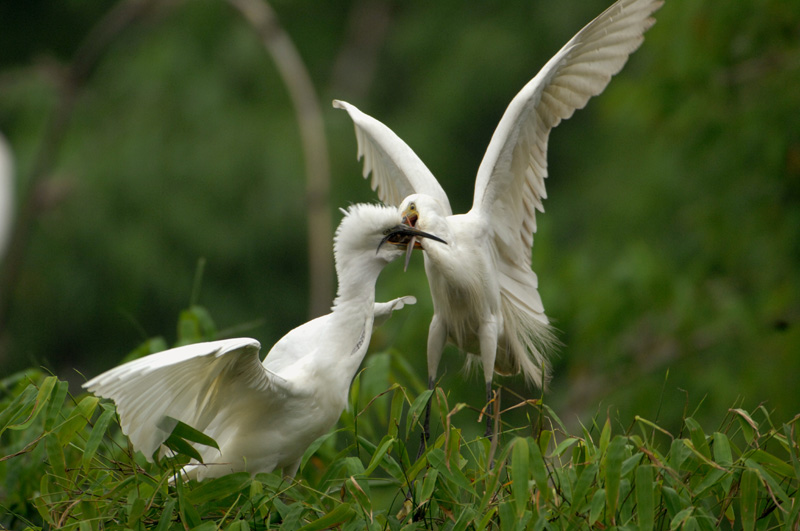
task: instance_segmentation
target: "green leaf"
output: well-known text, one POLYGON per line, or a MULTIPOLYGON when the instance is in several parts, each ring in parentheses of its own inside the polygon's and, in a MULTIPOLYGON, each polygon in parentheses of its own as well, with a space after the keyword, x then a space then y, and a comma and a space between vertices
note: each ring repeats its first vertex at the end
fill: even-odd
POLYGON ((425 390, 415 399, 410 407, 407 415, 406 432, 406 439, 408 439, 412 430, 420 423, 425 420, 422 417, 429 400, 432 398, 433 390, 425 390))
POLYGON ((550 500, 550 490, 546 468, 540 448, 537 444, 531 444, 530 447, 531 469, 533 476, 541 496, 544 501, 550 500))
POLYGON ((760 479, 767 483, 772 494, 785 504, 791 504, 789 497, 784 489, 767 470, 751 459, 746 459, 744 465, 755 471, 760 479))
POLYGON ((761 449, 757 449, 750 454, 749 459, 758 463, 780 475, 784 478, 794 478, 794 468, 789 464, 783 460, 761 449))
POLYGON ((167 416, 160 421, 158 426, 165 431, 170 431, 170 434, 163 444, 175 452, 192 458, 202 463, 202 459, 200 453, 190 443, 192 442, 215 448, 219 451, 219 447, 214 439, 200 431, 174 418, 167 416))
POLYGON ((448 467, 444 452, 441 448, 435 448, 428 452, 427 457, 429 464, 436 469, 443 478, 467 491, 470 495, 475 496, 476 494, 473 487, 461 471, 456 467, 448 467))
POLYGON ((368 476, 380 465, 382 460, 395 441, 394 437, 386 434, 382 440, 377 449, 373 455, 367 468, 363 474, 368 476))
POLYGON ((57 419, 62 412, 69 385, 67 381, 59 381, 56 386, 53 392, 53 395, 50 401, 45 422, 45 429, 50 431, 53 427, 57 419))
POLYGON ((714 460, 723 467, 730 467, 733 463, 732 453, 729 438, 724 434, 716 431, 713 435, 713 444, 714 460))
POLYGON ((192 503, 196 505, 201 505, 208 502, 222 499, 249 487, 252 480, 249 472, 239 472, 208 480, 201 482, 199 486, 187 493, 186 498, 192 503))
POLYGON ((0 435, 10 426, 17 422, 18 417, 23 415, 29 408, 33 408, 35 403, 38 392, 33 385, 29 385, 25 390, 14 398, 14 399, 4 410, 0 411, 0 435))
POLYGON ((115 412, 114 408, 106 404, 101 404, 104 410, 96 422, 91 432, 81 459, 83 471, 87 473, 97 450, 103 439, 110 423, 114 416, 115 412))
POLYGON ((599 450, 601 455, 606 455, 606 450, 611 438, 611 431, 610 420, 608 417, 601 432, 599 443, 599 450))
POLYGON ((526 438, 517 437, 512 443, 511 466, 511 479, 512 481, 511 490, 517 517, 521 518, 529 499, 528 480, 530 474, 529 465, 529 456, 531 452, 528 447, 526 438))
POLYGON ((181 312, 178 324, 178 345, 185 345, 205 341, 213 340, 217 332, 214 322, 207 310, 201 306, 193 305, 188 309, 181 312))
POLYGON ((306 464, 311 457, 317 452, 317 450, 331 438, 335 436, 341 430, 334 430, 318 438, 313 442, 309 446, 304 453, 301 459, 300 469, 305 468, 306 464))
MULTIPOLYGON (((55 376, 50 376, 45 379, 40 386, 35 400, 33 404, 33 408, 25 421, 21 423, 9 425, 7 429, 16 430, 23 430, 29 428, 39 414, 47 405, 52 391, 58 380, 55 376)), ((2 433, 2 429, 0 429, 0 433, 2 433)))
POLYGON ((390 411, 388 425, 388 435, 395 438, 399 435, 399 426, 402 416, 403 407, 406 400, 405 394, 403 388, 397 384, 392 385, 393 393, 390 407, 390 411))
POLYGON ((665 486, 662 489, 662 494, 669 516, 672 518, 682 510, 684 504, 680 496, 673 488, 665 486))
POLYGON ((319 531, 337 526, 349 520, 355 515, 355 511, 350 504, 342 503, 337 503, 333 510, 329 512, 320 518, 301 527, 298 531, 319 531))
POLYGON ((711 452, 705 435, 700 424, 691 417, 686 417, 685 423, 689 431, 693 447, 699 452, 709 461, 711 458, 711 452))
POLYGON ((141 517, 144 513, 146 508, 145 500, 139 497, 134 497, 128 509, 128 526, 132 528, 138 523, 141 517))
POLYGON ((170 498, 165 504, 163 508, 159 517, 158 523, 154 531, 165 531, 169 528, 177 501, 173 498, 170 498))
POLYGON ((72 411, 66 421, 59 425, 55 430, 58 435, 61 444, 65 445, 71 441, 76 432, 84 428, 93 414, 96 407, 99 402, 99 398, 92 396, 85 396, 72 411))
POLYGON ((562 456, 567 450, 575 444, 579 442, 580 439, 573 437, 568 437, 559 443, 549 457, 551 458, 558 457, 562 456))
POLYGON ((654 529, 655 523, 654 481, 653 467, 648 465, 642 465, 637 468, 635 474, 635 490, 639 528, 642 531, 648 531, 654 529))
POLYGON ((614 523, 618 500, 622 464, 625 457, 626 446, 627 440, 621 436, 616 436, 609 445, 605 463, 605 480, 606 502, 608 511, 607 515, 614 523))
POLYGON ((66 478, 66 467, 62 444, 54 433, 50 433, 45 438, 45 446, 47 455, 49 460, 50 468, 55 477, 66 478))
POLYGON ((598 489, 593 496, 590 507, 589 525, 593 525, 599 518, 606 504, 606 494, 604 489, 598 489))
POLYGON ((422 487, 419 494, 420 503, 430 499, 434 491, 436 485, 436 481, 438 477, 438 470, 434 468, 430 468, 426 473, 425 477, 422 483, 422 487))
POLYGON ((695 508, 690 506, 678 512, 670 522, 670 529, 675 530, 681 528, 687 521, 691 516, 695 508))
POLYGON ((759 482, 757 472, 751 469, 745 469, 742 473, 740 484, 740 512, 742 520, 742 527, 744 531, 753 531, 755 528, 757 509, 757 504, 758 486, 759 482))
POLYGON ((583 505, 583 501, 589 491, 590 487, 595 481, 598 470, 598 465, 596 462, 592 462, 585 467, 578 477, 577 481, 573 490, 573 497, 572 502, 576 511, 582 510, 583 505))

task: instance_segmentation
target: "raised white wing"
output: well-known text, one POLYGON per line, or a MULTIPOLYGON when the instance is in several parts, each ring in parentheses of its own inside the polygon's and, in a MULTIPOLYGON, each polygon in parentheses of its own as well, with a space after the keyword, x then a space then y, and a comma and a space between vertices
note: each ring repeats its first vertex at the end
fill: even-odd
POLYGON ((662 0, 619 0, 578 32, 513 99, 497 126, 478 171, 471 214, 477 214, 489 220, 496 240, 506 253, 513 252, 511 259, 529 268, 531 261, 531 249, 536 228, 535 210, 543 211, 542 201, 546 196, 544 180, 547 176, 547 147, 550 130, 562 120, 571 117, 574 111, 584 107, 590 98, 602 92, 614 74, 620 71, 630 55, 643 42, 643 34, 655 21, 649 16, 663 4, 662 0))
POLYGON ((453 214, 446 194, 431 172, 408 145, 384 124, 364 113, 351 104, 338 100, 333 100, 333 106, 347 111, 354 123, 358 148, 358 158, 364 160, 363 175, 365 179, 372 172, 371 188, 376 191, 380 200, 385 204, 399 206, 405 197, 417 193, 425 194, 433 197, 440 202, 447 215, 453 214))
POLYGON ((175 423, 168 421, 167 416, 203 431, 227 404, 235 404, 238 398, 248 393, 260 393, 265 402, 274 397, 303 393, 303 390, 266 369, 259 360, 259 341, 247 338, 237 338, 183 346, 140 358, 110 370, 83 384, 84 388, 99 396, 113 400, 116 404, 123 432, 129 437, 133 445, 149 460, 174 427, 175 423))

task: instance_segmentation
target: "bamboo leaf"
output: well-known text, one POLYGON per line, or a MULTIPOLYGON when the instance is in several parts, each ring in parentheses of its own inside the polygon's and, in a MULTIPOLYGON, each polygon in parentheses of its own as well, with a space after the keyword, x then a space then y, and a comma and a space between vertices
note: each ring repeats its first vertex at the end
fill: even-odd
POLYGON ((390 412, 388 426, 388 435, 396 438, 399 433, 399 426, 402 416, 403 407, 405 403, 406 399, 404 391, 398 384, 393 384, 393 393, 390 408, 390 412))
POLYGON ((33 385, 29 385, 25 390, 14 398, 14 399, 4 410, 0 411, 0 435, 21 416, 30 408, 33 408, 36 400, 37 390, 33 385))
POLYGON ((707 460, 711 460, 711 454, 706 437, 699 423, 691 417, 686 417, 685 422, 690 434, 690 438, 695 449, 707 460))
POLYGON ((114 416, 115 412, 113 407, 102 404, 104 410, 93 427, 84 450, 81 460, 84 473, 87 473, 95 454, 105 435, 109 425, 114 416))
POLYGON ((545 501, 550 498, 550 490, 548 482, 548 478, 546 468, 539 445, 535 444, 530 445, 530 455, 531 459, 530 464, 532 474, 542 498, 545 501))
POLYGON ((163 508, 159 517, 158 523, 154 531, 165 531, 169 528, 177 501, 173 498, 169 498, 163 508))
POLYGON ((742 473, 740 484, 740 512, 742 520, 742 527, 744 531, 753 531, 755 528, 757 509, 758 479, 758 473, 751 469, 745 469, 742 473))
POLYGON ((653 471, 653 467, 648 465, 644 465, 637 468, 635 474, 635 491, 639 528, 642 531, 648 531, 654 529, 655 523, 654 481, 653 471))
POLYGON ((319 531, 340 525, 350 520, 355 515, 355 511, 350 504, 343 503, 339 503, 329 512, 320 518, 301 527, 298 531, 319 531))
POLYGON ((524 512, 529 498, 528 491, 528 479, 530 475, 529 464, 529 456, 531 452, 528 447, 527 440, 518 436, 512 443, 511 468, 511 477, 512 483, 511 488, 516 514, 519 519, 524 512))
POLYGON ((589 525, 593 525, 599 518, 606 504, 606 494, 604 489, 598 489, 593 496, 590 507, 589 525))
POLYGON ((373 455, 368 466, 363 474, 368 476, 380 465, 383 458, 394 443, 395 441, 394 437, 386 434, 382 440, 377 449, 373 454, 373 455))
POLYGON ((45 421, 45 430, 51 430, 55 424, 57 418, 62 412, 69 385, 67 381, 59 381, 53 390, 53 394, 49 404, 45 421))
POLYGON ((624 437, 616 436, 608 446, 608 450, 606 458, 605 475, 606 504, 608 511, 606 516, 611 518, 612 523, 615 522, 615 515, 617 507, 622 465, 625 455, 625 446, 627 441, 624 437))
POLYGON ((410 437, 411 430, 415 428, 421 420, 429 400, 432 399, 433 390, 425 390, 415 399, 410 407, 407 415, 406 432, 406 438, 410 437))
POLYGON ((248 487, 252 480, 249 472, 239 472, 201 482, 199 486, 187 493, 186 499, 196 505, 201 505, 208 502, 225 498, 248 487))
POLYGON ((724 467, 730 467, 733 463, 732 453, 729 439, 724 433, 716 432, 713 435, 713 444, 714 460, 724 467))
POLYGON ((55 376, 50 376, 45 379, 40 386, 35 400, 33 404, 32 410, 25 421, 15 424, 9 425, 7 429, 16 430, 24 430, 31 426, 40 413, 47 405, 52 391, 58 380, 55 376))
POLYGON ((60 443, 64 445, 71 441, 76 432, 84 428, 93 414, 96 407, 99 402, 99 398, 92 396, 85 396, 72 411, 66 421, 59 425, 55 430, 58 435, 60 443))
POLYGON ((219 450, 219 447, 215 440, 204 433, 178 420, 168 416, 161 420, 160 427, 165 426, 175 426, 170 429, 165 429, 165 431, 170 431, 170 437, 175 436, 190 442, 196 443, 211 447, 219 450))
POLYGON ((579 476, 573 490, 573 498, 572 502, 576 511, 581 511, 583 506, 583 501, 596 478, 598 470, 598 464, 594 462, 586 466, 579 476))

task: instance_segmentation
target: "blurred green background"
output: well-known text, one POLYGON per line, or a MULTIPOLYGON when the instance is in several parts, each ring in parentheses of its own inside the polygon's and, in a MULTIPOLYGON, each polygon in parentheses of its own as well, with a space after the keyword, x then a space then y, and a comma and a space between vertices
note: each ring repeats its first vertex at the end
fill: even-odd
MULTIPOLYGON (((220 329, 258 338, 266 348, 309 317, 308 234, 305 162, 291 95, 252 26, 225 0, 156 2, 132 23, 112 34, 92 70, 72 83, 64 74, 92 30, 115 5, 106 1, 0 2, 0 128, 14 149, 17 167, 15 198, 25 244, 6 255, 0 295, 0 375, 40 364, 76 383, 112 366, 148 337, 162 335, 172 343, 178 313, 190 304, 198 259, 206 263, 197 301, 210 311, 220 329), (66 101, 72 104, 62 136, 48 145, 48 129, 66 101)), ((687 407, 706 423, 721 418, 728 407, 764 405, 783 421, 800 412, 800 3, 795 0, 668 0, 642 45, 605 92, 550 135, 547 213, 539 216, 532 257, 545 306, 564 345, 554 357, 554 379, 546 401, 568 424, 608 411, 625 426, 638 414, 673 428, 687 407)), ((323 114, 331 166, 331 227, 342 217, 337 208, 377 198, 361 176, 352 124, 345 113, 330 108, 332 98, 347 100, 389 125, 416 151, 443 184, 457 213, 470 209, 475 172, 495 126, 511 98, 574 33, 611 3, 607 0, 532 0, 507 2, 281 1, 271 4, 307 67, 323 114)), ((420 302, 400 312, 373 337, 373 352, 396 347, 424 377, 427 327, 432 310, 420 255, 405 274, 398 262, 388 267, 377 284, 379 301, 412 293, 420 302)), ((442 384, 456 399, 482 406, 481 378, 461 373, 462 358, 451 347, 442 366, 442 384)), ((516 378, 498 381, 520 395, 540 396, 516 378)), ((517 401, 506 391, 504 406, 517 401)))

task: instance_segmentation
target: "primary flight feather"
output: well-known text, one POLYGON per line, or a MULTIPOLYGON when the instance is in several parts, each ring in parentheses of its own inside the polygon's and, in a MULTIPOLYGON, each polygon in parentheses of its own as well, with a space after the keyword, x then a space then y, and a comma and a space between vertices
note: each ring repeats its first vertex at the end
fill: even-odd
POLYGON ((547 147, 550 130, 605 89, 612 76, 621 70, 631 53, 643 42, 643 34, 655 22, 651 16, 662 4, 662 0, 619 0, 578 32, 512 100, 495 130, 477 173, 472 209, 465 214, 453 215, 447 196, 429 169, 403 141, 386 126, 346 102, 335 100, 333 106, 347 111, 355 125, 359 157, 364 159, 364 176, 372 175, 371 185, 383 202, 400 207, 408 224, 435 233, 448 241, 447 247, 432 241, 421 242, 425 252, 425 265, 434 307, 427 345, 429 388, 433 387, 442 352, 448 339, 466 352, 479 356, 484 374, 486 397, 490 401, 493 372, 508 374, 523 373, 529 382, 544 386, 549 378, 546 349, 554 341, 538 290, 538 280, 531 268, 531 249, 536 228, 536 211, 542 211, 547 173, 547 147))

